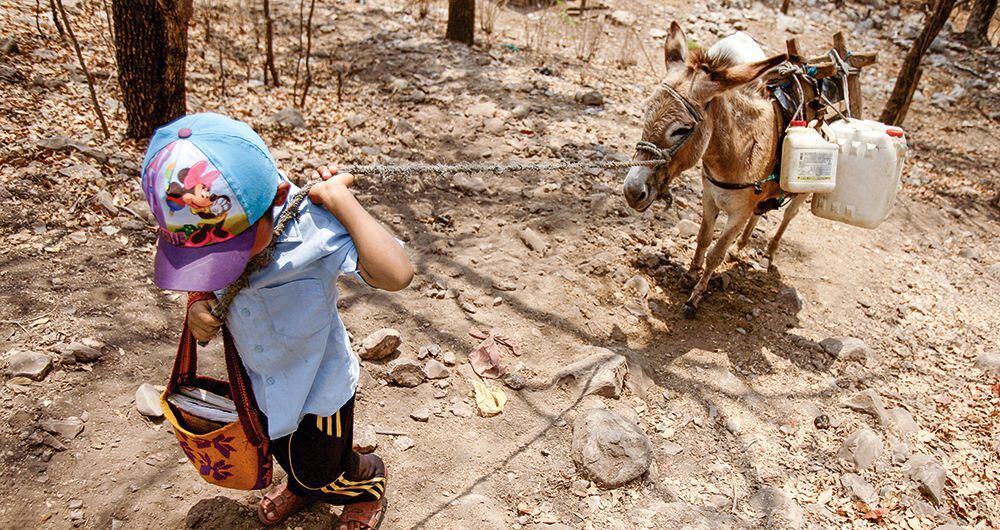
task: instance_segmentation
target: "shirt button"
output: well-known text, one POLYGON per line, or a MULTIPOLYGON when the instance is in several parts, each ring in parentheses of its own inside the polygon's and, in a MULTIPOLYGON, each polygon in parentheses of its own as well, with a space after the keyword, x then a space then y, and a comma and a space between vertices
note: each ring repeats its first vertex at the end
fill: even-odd
POLYGON ((241 316, 242 314, 245 318, 246 317, 250 316, 250 313, 249 309, 245 308, 244 308, 240 310, 241 316))
POLYGON ((273 377, 268 377, 266 381, 268 385, 273 385, 275 381, 273 377))
POLYGON ((254 347, 254 351, 258 353, 262 353, 264 350, 264 348, 260 345, 255 345, 254 347))

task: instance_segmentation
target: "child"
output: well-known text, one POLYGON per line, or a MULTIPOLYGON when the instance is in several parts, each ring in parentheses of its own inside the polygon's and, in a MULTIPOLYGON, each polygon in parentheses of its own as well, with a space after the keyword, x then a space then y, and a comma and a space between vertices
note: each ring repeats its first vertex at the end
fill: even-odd
MULTIPOLYGON (((378 456, 355 454, 352 444, 354 400, 360 369, 337 311, 338 290, 335 283, 340 274, 358 275, 371 286, 394 291, 407 287, 413 275, 412 267, 400 244, 366 212, 349 190, 354 178, 320 166, 312 175, 317 181, 300 207, 298 217, 291 221, 276 242, 270 264, 252 275, 248 285, 235 297, 225 318, 249 377, 256 402, 265 415, 274 456, 289 478, 262 498, 257 514, 265 525, 276 525, 315 500, 344 506, 339 530, 377 529, 385 510, 386 466, 378 456)), ((182 118, 155 131, 143 163, 142 188, 161 229, 154 267, 154 283, 164 289, 194 292, 213 292, 218 296, 241 275, 249 259, 269 247, 275 223, 286 207, 286 201, 299 191, 280 174, 260 137, 248 125, 217 114, 197 114, 182 118)), ((206 300, 192 303, 186 317, 193 334, 200 341, 211 340, 222 324, 210 314, 215 301, 206 300)))

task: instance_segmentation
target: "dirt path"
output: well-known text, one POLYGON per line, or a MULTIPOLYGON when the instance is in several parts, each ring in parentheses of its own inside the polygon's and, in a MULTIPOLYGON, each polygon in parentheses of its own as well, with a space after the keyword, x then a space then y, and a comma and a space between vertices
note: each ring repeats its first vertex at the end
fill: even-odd
MULTIPOLYGON (((686 293, 678 283, 695 245, 682 220, 699 221, 700 185, 691 174, 678 180, 675 207, 636 216, 619 196, 623 174, 478 176, 361 186, 360 199, 406 243, 419 274, 409 290, 389 295, 344 283, 341 310, 355 343, 380 328, 393 327, 404 337, 399 357, 416 358, 422 345, 435 344, 458 357, 448 379, 407 389, 387 384, 385 363, 365 363, 358 424, 407 434, 411 449, 397 436, 377 435, 378 451, 392 468, 392 508, 384 528, 655 528, 852 527, 933 528, 949 522, 976 528, 1000 528, 1000 381, 975 365, 979 356, 997 355, 1000 299, 997 167, 996 88, 976 88, 975 76, 932 62, 907 126, 915 149, 893 216, 875 232, 839 225, 802 213, 786 235, 772 272, 760 269, 755 254, 726 266, 695 321, 679 317, 686 293), (571 388, 506 390, 511 402, 494 418, 456 416, 454 404, 472 403, 469 326, 498 327, 524 345, 524 356, 509 359, 512 369, 530 381, 542 380, 584 355, 585 346, 607 347, 629 358, 628 386, 620 398, 578 397, 571 388), (642 478, 618 489, 602 489, 583 479, 570 453, 575 419, 594 406, 609 409, 636 423, 651 441, 653 465, 642 478), (862 429, 871 430, 882 444, 873 466, 856 474, 877 492, 877 505, 853 500, 842 481, 853 469, 837 457, 846 438, 862 429), (931 456, 947 473, 940 505, 921 492, 907 468, 914 455, 931 456), (895 418, 885 425, 842 404, 863 390, 874 389, 895 418), (839 336, 857 337, 871 347, 868 359, 837 359, 817 343, 839 336), (544 254, 527 248, 518 234, 523 227, 536 231, 549 246, 544 254), (982 92, 947 103, 934 98, 956 86, 982 92), (429 422, 410 419, 419 408, 429 409, 429 422)), ((18 352, 39 352, 56 362, 43 381, 10 378, 0 390, 1 495, 0 528, 255 528, 255 494, 225 491, 198 481, 165 424, 140 416, 132 401, 140 383, 163 384, 174 353, 182 301, 148 280, 155 234, 123 208, 142 198, 136 184, 140 143, 102 142, 89 114, 85 86, 65 46, 36 34, 31 4, 2 4, 19 47, 2 71, 4 117, 0 119, 0 195, 8 206, 0 215, 0 333, 7 362, 18 352), (62 348, 85 340, 103 354, 96 362, 63 362, 62 348), (44 140, 59 135, 92 144, 100 153, 47 149, 44 140), (90 199, 104 189, 117 207, 114 215, 90 199)), ((524 32, 533 23, 521 13, 502 14, 493 48, 469 50, 442 42, 440 4, 427 21, 415 20, 394 1, 317 8, 317 81, 302 129, 277 126, 269 118, 291 102, 290 88, 268 89, 246 82, 234 56, 225 96, 218 83, 216 48, 193 48, 190 69, 191 111, 219 110, 246 120, 261 131, 285 170, 294 175, 327 156, 344 161, 627 157, 638 130, 641 104, 655 78, 641 49, 629 70, 615 68, 624 29, 609 22, 603 50, 585 71, 574 57, 573 25, 549 11, 549 44, 529 53, 524 32), (338 107, 328 60, 350 60, 355 66, 338 107), (594 89, 603 95, 604 106, 583 106, 575 96, 594 89)), ((654 33, 678 13, 697 43, 742 27, 776 51, 788 35, 770 8, 644 1, 611 3, 640 15, 635 27, 652 61, 659 57, 654 33)), ((859 47, 880 46, 881 64, 864 79, 877 109, 904 50, 894 45, 888 5, 873 12, 885 25, 858 33, 859 47)), ((117 96, 98 2, 78 2, 71 8, 107 98, 117 96)), ((818 50, 828 27, 853 28, 873 15, 858 3, 841 17, 822 10, 806 23, 806 49, 818 50)), ((243 14, 215 21, 235 49, 253 42, 248 18, 243 14)), ((318 506, 288 522, 288 528, 328 528, 336 512, 318 506)), ((996 52, 969 53, 947 48, 939 54, 982 72, 996 52)), ((294 66, 293 25, 277 24, 286 77, 294 66)), ((760 250, 779 220, 771 215, 753 239, 760 250)), ((205 357, 207 370, 222 371, 218 351, 205 357)), ((280 6, 278 20, 294 20, 293 7, 280 6)), ((201 23, 192 27, 192 43, 204 42, 201 23)))

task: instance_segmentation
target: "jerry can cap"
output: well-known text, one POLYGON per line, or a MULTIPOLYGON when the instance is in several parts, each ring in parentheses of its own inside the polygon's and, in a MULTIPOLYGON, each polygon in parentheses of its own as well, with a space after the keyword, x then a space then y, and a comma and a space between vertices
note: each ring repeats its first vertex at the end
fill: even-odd
POLYGON ((792 120, 790 123, 790 127, 805 127, 807 126, 807 122, 803 120, 792 120))

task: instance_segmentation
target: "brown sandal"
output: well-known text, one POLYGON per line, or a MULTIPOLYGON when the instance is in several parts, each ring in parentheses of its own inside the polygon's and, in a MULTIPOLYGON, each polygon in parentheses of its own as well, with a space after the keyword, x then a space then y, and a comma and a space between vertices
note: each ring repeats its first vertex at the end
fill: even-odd
POLYGON ((359 523, 358 530, 378 530, 382 523, 388 507, 388 501, 384 495, 379 500, 352 504, 345 506, 338 520, 337 530, 344 530, 351 523, 359 523))
POLYGON ((286 482, 269 491, 262 497, 257 509, 258 519, 266 526, 276 526, 292 515, 300 511, 313 502, 311 498, 298 496, 288 489, 286 482))

